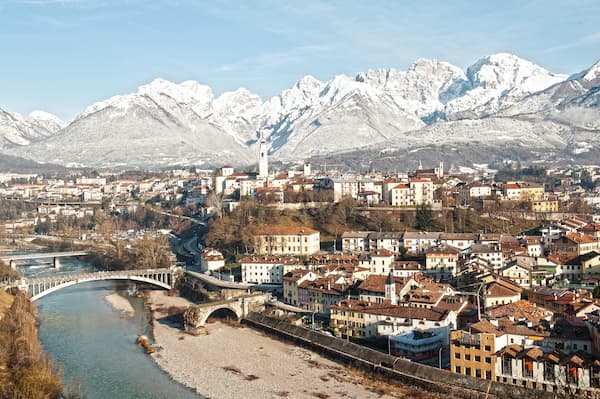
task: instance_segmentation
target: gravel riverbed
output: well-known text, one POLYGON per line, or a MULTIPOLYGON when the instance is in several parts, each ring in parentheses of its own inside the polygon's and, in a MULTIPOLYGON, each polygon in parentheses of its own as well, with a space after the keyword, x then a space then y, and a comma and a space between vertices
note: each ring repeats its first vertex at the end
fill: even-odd
MULTIPOLYGON (((181 327, 169 321, 166 313, 169 307, 186 307, 191 304, 182 297, 168 297, 164 291, 151 291, 148 296, 151 309, 154 313, 154 338, 158 352, 152 355, 159 366, 165 370, 174 379, 193 389, 208 398, 330 398, 363 399, 413 397, 413 388, 396 386, 374 381, 369 377, 343 367, 310 351, 279 341, 251 328, 230 326, 219 322, 207 325, 208 335, 196 337, 182 332, 181 327)), ((424 391, 418 392, 427 396, 418 396, 422 398, 428 397, 424 391)))

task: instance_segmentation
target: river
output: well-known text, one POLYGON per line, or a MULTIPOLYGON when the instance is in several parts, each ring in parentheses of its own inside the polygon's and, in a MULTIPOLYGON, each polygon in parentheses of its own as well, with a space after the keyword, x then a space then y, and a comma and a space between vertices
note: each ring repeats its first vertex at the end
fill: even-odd
MULTIPOLYGON (((116 398, 139 399, 197 399, 202 397, 169 378, 142 349, 134 343, 137 336, 143 334, 151 337, 150 312, 144 308, 144 299, 127 296, 128 283, 107 281, 86 283, 65 288, 42 298, 37 301, 39 312, 39 336, 43 346, 64 368, 65 382, 68 386, 76 379, 81 380, 87 397, 91 399, 112 399, 116 398), (135 315, 131 317, 124 316, 114 309, 104 298, 115 291, 128 298, 135 310, 135 315)), ((27 266, 18 267, 25 276, 39 277, 56 273, 46 262, 34 262, 27 266)), ((73 259, 61 259, 61 273, 93 270, 92 265, 73 259)))

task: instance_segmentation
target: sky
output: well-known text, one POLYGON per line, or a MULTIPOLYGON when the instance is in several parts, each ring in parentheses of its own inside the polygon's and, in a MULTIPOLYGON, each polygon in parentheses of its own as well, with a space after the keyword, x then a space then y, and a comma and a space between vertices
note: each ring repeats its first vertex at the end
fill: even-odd
POLYGON ((139 86, 159 77, 176 82, 194 80, 211 86, 215 94, 244 87, 266 99, 278 94, 309 73, 324 82, 341 73, 352 75, 370 68, 393 68, 406 70, 419 58, 444 60, 465 69, 482 57, 499 52, 511 52, 557 73, 573 74, 587 68, 600 59, 600 0, 504 0, 500 1, 470 0, 342 0, 338 1, 286 0, 0 0, 0 108, 25 115, 36 109, 46 110, 66 120, 72 119, 87 106, 114 95, 135 92, 139 86))

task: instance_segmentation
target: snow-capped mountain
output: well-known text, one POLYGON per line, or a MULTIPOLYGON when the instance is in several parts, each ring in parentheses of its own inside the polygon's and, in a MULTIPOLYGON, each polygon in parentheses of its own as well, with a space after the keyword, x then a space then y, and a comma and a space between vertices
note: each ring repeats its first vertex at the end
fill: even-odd
POLYGON ((591 67, 571 76, 567 79, 538 92, 532 94, 510 107, 503 110, 498 114, 507 117, 532 118, 536 119, 553 120, 585 129, 600 130, 600 60, 591 67))
POLYGON ((55 163, 101 166, 105 165, 150 166, 171 164, 228 163, 240 164, 255 161, 256 140, 261 136, 267 138, 273 158, 295 160, 398 142, 412 146, 451 143, 457 138, 491 134, 513 145, 530 137, 528 143, 543 138, 546 130, 555 148, 569 147, 575 133, 565 133, 571 127, 587 131, 600 128, 598 109, 600 64, 570 77, 553 73, 533 63, 511 54, 499 53, 482 58, 464 71, 448 63, 435 60, 419 59, 406 71, 391 69, 366 70, 353 76, 339 75, 323 83, 309 74, 280 94, 264 101, 257 95, 243 88, 215 96, 211 88, 194 81, 175 83, 159 78, 141 87, 134 93, 115 96, 89 106, 67 127, 50 115, 36 112, 25 120, 7 112, 0 112, 0 126, 13 126, 2 130, 6 147, 15 144, 28 147, 11 149, 14 154, 55 163))
POLYGON ((25 146, 37 141, 51 136, 66 126, 65 122, 56 116, 43 111, 33 111, 26 119, 16 113, 11 113, 0 108, 0 149, 13 146, 25 146))
POLYGON ((554 74, 531 62, 511 54, 499 53, 483 58, 467 69, 467 76, 469 83, 469 88, 460 96, 448 102, 445 111, 447 115, 463 113, 473 113, 477 116, 485 116, 494 113, 500 109, 514 104, 528 95, 545 89, 566 79, 568 75, 554 74))

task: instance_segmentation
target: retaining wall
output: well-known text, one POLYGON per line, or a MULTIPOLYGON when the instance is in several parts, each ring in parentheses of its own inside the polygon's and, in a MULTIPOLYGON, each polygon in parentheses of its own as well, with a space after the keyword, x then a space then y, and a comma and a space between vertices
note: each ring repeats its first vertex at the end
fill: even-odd
POLYGON ((256 313, 250 313, 243 321, 244 323, 308 348, 336 361, 372 372, 393 380, 420 387, 433 391, 448 393, 450 397, 471 398, 488 398, 492 397, 518 399, 535 397, 540 399, 555 398, 553 394, 546 392, 527 389, 517 386, 472 377, 451 372, 409 361, 382 353, 342 339, 325 335, 315 331, 256 313))

